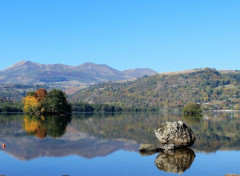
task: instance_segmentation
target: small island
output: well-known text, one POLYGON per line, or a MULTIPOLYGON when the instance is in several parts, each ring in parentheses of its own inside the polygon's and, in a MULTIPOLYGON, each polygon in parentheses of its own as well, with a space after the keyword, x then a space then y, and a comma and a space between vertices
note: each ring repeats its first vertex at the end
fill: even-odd
POLYGON ((24 98, 23 99, 23 112, 29 114, 66 114, 71 113, 72 109, 71 110, 71 106, 67 101, 65 93, 60 90, 54 89, 48 92, 47 91, 46 89, 41 88, 36 91, 28 92, 26 97, 24 98))

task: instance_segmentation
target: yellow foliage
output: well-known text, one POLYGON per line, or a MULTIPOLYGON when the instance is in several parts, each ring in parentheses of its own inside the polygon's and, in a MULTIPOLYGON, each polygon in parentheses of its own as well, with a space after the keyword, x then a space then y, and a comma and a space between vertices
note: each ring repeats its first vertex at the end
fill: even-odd
POLYGON ((28 111, 32 112, 30 111, 34 112, 34 109, 35 111, 37 107, 38 109, 41 105, 40 103, 35 96, 28 96, 23 99, 24 105, 24 107, 23 108, 25 112, 30 112, 28 111))

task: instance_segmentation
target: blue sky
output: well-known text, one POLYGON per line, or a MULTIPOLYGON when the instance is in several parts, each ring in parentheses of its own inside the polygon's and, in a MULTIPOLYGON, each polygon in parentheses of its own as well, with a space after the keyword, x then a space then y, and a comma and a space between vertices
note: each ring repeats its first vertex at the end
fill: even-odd
POLYGON ((0 69, 3 69, 21 60, 29 60, 45 64, 56 63, 60 63, 72 65, 78 65, 85 62, 92 62, 100 64, 106 64, 117 69, 122 70, 132 68, 148 67, 160 72, 164 72, 206 67, 213 67, 219 69, 240 69, 240 25, 240 0, 195 0, 109 0, 19 0, 1 0, 0 5, 0 69))

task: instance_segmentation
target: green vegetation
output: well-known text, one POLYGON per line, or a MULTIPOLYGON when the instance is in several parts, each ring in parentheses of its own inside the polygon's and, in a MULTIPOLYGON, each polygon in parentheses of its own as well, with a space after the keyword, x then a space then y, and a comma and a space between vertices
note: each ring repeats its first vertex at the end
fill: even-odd
MULTIPOLYGON (((182 108, 189 102, 198 103, 202 105, 203 110, 224 110, 228 109, 233 110, 240 110, 240 71, 218 71, 214 69, 207 68, 205 69, 197 69, 186 73, 170 74, 166 75, 160 74, 141 78, 134 81, 120 82, 107 82, 98 84, 82 90, 73 95, 69 96, 69 100, 73 106, 73 111, 84 112, 100 112, 141 111, 156 111, 160 109, 182 108)), ((33 86, 19 85, 0 85, 0 102, 18 102, 21 97, 26 96, 26 90, 30 91, 34 88, 33 86)), ((55 102, 50 102, 44 107, 50 107, 52 113, 57 112, 50 106, 56 104, 56 99, 55 102)), ((4 111, 11 111, 16 108, 9 108, 14 105, 8 105, 4 111)), ((6 105, 0 105, 1 106, 7 106, 6 105)))
POLYGON ((1 102, 0 105, 0 112, 22 112, 22 103, 14 102, 1 102))
MULTIPOLYGON (((75 103, 71 105, 73 113, 74 112, 134 112, 153 111, 157 111, 160 109, 153 107, 144 108, 138 107, 122 107, 114 105, 104 104, 97 104, 79 103, 75 103)), ((4 102, 0 103, 0 112, 23 112, 23 104, 18 102, 4 102)), ((37 110, 38 114, 42 114, 39 111, 39 108, 34 109, 29 109, 25 111, 27 113, 34 114, 35 110, 36 112, 37 110)), ((52 105, 48 106, 48 108, 51 113, 52 113, 51 110, 54 112, 56 112, 56 106, 52 105)), ((33 95, 34 92, 30 92, 26 95, 33 95)), ((49 102, 44 104, 44 107, 48 105, 46 104, 51 104, 51 102, 49 102)), ((65 111, 67 109, 61 108, 63 109, 60 109, 65 111)))
POLYGON ((184 106, 183 110, 183 114, 186 115, 191 115, 189 116, 196 115, 202 114, 202 110, 201 105, 196 103, 190 103, 192 102, 188 103, 184 106))
POLYGON ((54 89, 49 92, 48 92, 44 89, 40 89, 35 92, 29 92, 25 98, 23 100, 23 105, 24 103, 23 110, 24 112, 30 114, 64 114, 71 113, 71 105, 67 102, 66 95, 60 90, 58 90, 54 89))
POLYGON ((54 89, 47 93, 46 99, 43 103, 44 108, 45 106, 46 112, 46 113, 57 114, 63 114, 70 113, 72 112, 71 107, 71 106, 67 101, 65 93, 64 93, 60 90, 54 89))
POLYGON ((103 83, 95 85, 80 91, 71 96, 70 100, 75 103, 82 102, 97 104, 113 104, 122 107, 132 107, 132 106, 144 108, 152 107, 163 108, 182 108, 189 102, 199 103, 203 105, 204 110, 218 110, 225 109, 240 110, 240 71, 220 72, 214 69, 207 68, 205 69, 200 69, 187 73, 172 74, 166 75, 160 74, 141 78, 134 81, 122 82, 121 83, 111 82, 103 83))
POLYGON ((158 111, 158 109, 153 107, 144 108, 142 107, 135 107, 133 106, 129 107, 116 105, 106 104, 98 104, 80 103, 76 103, 72 104, 72 110, 76 112, 131 112, 154 111, 158 111))

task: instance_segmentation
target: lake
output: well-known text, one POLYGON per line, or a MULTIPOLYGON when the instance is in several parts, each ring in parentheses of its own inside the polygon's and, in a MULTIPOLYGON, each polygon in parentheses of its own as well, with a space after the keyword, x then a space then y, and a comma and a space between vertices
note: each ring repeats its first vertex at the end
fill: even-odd
POLYGON ((231 174, 240 174, 239 160, 240 156, 240 113, 236 112, 220 112, 205 114, 202 118, 196 117, 183 117, 181 113, 160 112, 156 113, 132 113, 92 114, 86 113, 74 114, 71 116, 44 116, 36 117, 19 114, 0 114, 0 145, 5 144, 6 148, 1 148, 0 155, 0 175, 10 176, 15 175, 33 176, 40 175, 50 176, 57 175, 80 175, 91 176, 98 175, 102 176, 111 175, 139 175, 164 175, 169 176, 182 174, 185 175, 223 176, 228 173, 231 174), (194 146, 190 149, 183 149, 172 152, 162 152, 154 154, 144 154, 138 152, 139 145, 143 143, 157 144, 158 142, 153 131, 161 122, 172 121, 177 121, 182 120, 193 129, 196 139, 194 146))

